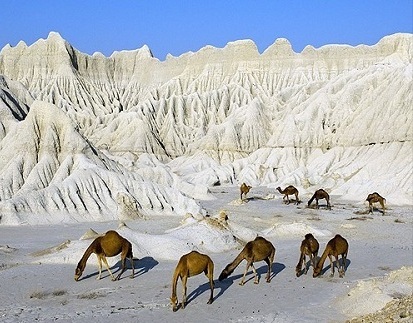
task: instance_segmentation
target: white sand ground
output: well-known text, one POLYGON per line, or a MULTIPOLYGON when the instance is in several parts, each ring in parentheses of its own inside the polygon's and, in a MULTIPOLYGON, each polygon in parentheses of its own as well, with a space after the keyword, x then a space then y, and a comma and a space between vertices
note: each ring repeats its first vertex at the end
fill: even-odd
MULTIPOLYGON (((317 210, 306 207, 307 195, 300 196, 303 201, 299 206, 283 204, 280 194, 266 187, 253 188, 245 201, 241 203, 237 187, 216 187, 211 190, 216 199, 200 202, 211 217, 198 219, 175 216, 152 216, 126 222, 127 227, 118 227, 118 222, 96 222, 75 224, 0 226, 0 322, 56 321, 61 322, 151 322, 343 322, 354 317, 377 311, 390 301, 413 293, 413 254, 412 247, 413 229, 412 206, 401 206, 388 201, 388 211, 384 217, 377 209, 373 214, 362 214, 368 209, 364 203, 347 202, 338 196, 332 196, 332 211, 321 208, 317 210), (80 239, 90 228, 100 233, 114 228, 133 243, 136 270, 134 279, 127 278, 132 271, 127 270, 120 281, 112 282, 105 271, 101 281, 96 281, 97 261, 93 254, 89 260, 82 279, 76 283, 73 278, 74 270, 85 249, 93 241, 80 239), (299 245, 307 232, 312 232, 319 241, 321 254, 327 242, 338 232, 349 241, 348 267, 345 278, 329 277, 329 270, 320 278, 312 278, 312 268, 308 274, 297 278, 294 271, 299 257, 299 245), (209 295, 207 279, 204 274, 188 279, 188 306, 173 313, 169 304, 172 274, 179 257, 193 248, 210 255, 215 264, 215 299, 212 305, 206 305, 209 295), (258 285, 253 284, 251 270, 244 286, 238 285, 245 266, 244 261, 227 280, 220 282, 216 280, 224 266, 235 258, 243 244, 258 234, 272 241, 276 249, 272 281, 268 285, 263 278, 258 285), (221 210, 226 210, 229 219, 222 227, 217 219, 221 210)), ((263 277, 266 271, 265 262, 256 263, 257 270, 263 277)), ((116 269, 119 264, 119 257, 113 257, 110 262, 116 269)), ((410 315, 399 320, 407 322, 413 318, 411 310, 410 315)), ((181 284, 177 294, 181 297, 181 284)))

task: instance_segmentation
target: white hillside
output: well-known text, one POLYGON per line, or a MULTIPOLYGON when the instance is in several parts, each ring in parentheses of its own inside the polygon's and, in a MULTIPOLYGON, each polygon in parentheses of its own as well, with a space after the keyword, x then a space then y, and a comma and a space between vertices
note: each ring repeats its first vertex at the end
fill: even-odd
POLYGON ((210 198, 207 187, 213 185, 236 185, 244 180, 255 186, 262 185, 273 187, 294 184, 305 195, 322 186, 331 193, 361 202, 371 191, 378 191, 387 198, 388 203, 413 204, 412 123, 412 77, 413 35, 399 34, 386 37, 374 46, 329 45, 318 49, 309 46, 300 53, 294 53, 287 39, 279 39, 261 55, 251 40, 235 41, 220 49, 208 46, 195 53, 188 53, 178 57, 169 56, 165 62, 157 61, 146 46, 134 51, 119 51, 106 58, 98 53, 91 56, 79 52, 56 33, 51 33, 47 39, 42 39, 29 46, 21 42, 16 47, 6 46, 0 52, 0 138, 0 211, 3 215, 1 223, 39 223, 47 220, 26 214, 51 214, 47 221, 95 219, 115 219, 133 214, 170 214, 203 213, 193 199, 210 198))
MULTIPOLYGON (((152 167, 150 180, 144 179, 147 175, 143 166, 138 173, 133 173, 96 150, 76 129, 68 117, 54 105, 36 100, 31 106, 30 111, 24 121, 17 124, 0 143, 0 175, 0 188, 2 223, 8 224, 27 223, 52 223, 75 220, 80 221, 119 219, 123 220, 148 214, 183 214, 187 212, 197 214, 201 211, 199 206, 190 198, 182 195, 179 190, 172 189, 173 186, 181 186, 191 193, 191 185, 184 183, 166 170, 158 170, 152 167), (161 180, 156 181, 156 173, 161 173, 161 180)), ((196 195, 196 190, 192 189, 192 193, 196 195)))

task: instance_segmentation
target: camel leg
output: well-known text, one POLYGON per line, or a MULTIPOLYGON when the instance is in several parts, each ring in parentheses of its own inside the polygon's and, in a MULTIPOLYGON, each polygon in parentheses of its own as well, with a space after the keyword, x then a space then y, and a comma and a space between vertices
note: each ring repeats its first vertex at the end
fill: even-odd
POLYGON ((315 268, 317 264, 316 263, 317 257, 317 253, 313 254, 312 253, 312 258, 311 260, 313 268, 313 269, 315 268))
POLYGON ((330 277, 333 277, 334 275, 334 262, 331 255, 328 256, 330 261, 331 272, 330 277))
POLYGON ((299 204, 298 193, 295 193, 296 203, 294 204, 298 205, 299 204))
POLYGON ((100 256, 96 257, 98 258, 98 261, 99 273, 96 279, 99 280, 101 279, 102 265, 102 261, 100 256))
POLYGON ((266 282, 268 282, 268 284, 271 280, 271 268, 273 260, 273 257, 270 256, 269 258, 265 259, 266 264, 267 262, 268 268, 268 269, 266 277, 266 282))
POLYGON ((208 274, 210 289, 210 297, 207 303, 208 304, 212 304, 213 300, 214 281, 213 280, 212 272, 209 272, 208 274))
POLYGON ((254 275, 255 275, 254 284, 258 284, 259 283, 259 279, 258 274, 252 262, 251 265, 254 275))
POLYGON ((384 203, 382 200, 380 203, 382 207, 383 211, 383 216, 385 213, 385 208, 384 203))
POLYGON ((308 270, 307 262, 306 260, 306 256, 304 253, 303 258, 304 268, 304 272, 302 273, 307 274, 308 270))
POLYGON ((240 283, 238 284, 242 286, 244 285, 244 281, 248 270, 249 268, 252 264, 251 262, 248 262, 245 269, 243 276, 240 283))
POLYGON ((103 256, 102 258, 103 262, 105 265, 112 279, 112 281, 116 280, 116 279, 112 273, 107 262, 106 257, 103 256))
POLYGON ((128 258, 131 264, 132 269, 132 273, 130 277, 130 278, 134 278, 134 264, 133 257, 129 257, 131 258, 128 258))
POLYGON ((115 280, 120 280, 121 275, 123 274, 126 269, 126 258, 122 258, 121 261, 121 271, 118 275, 115 280))
POLYGON ((213 300, 213 296, 214 284, 213 277, 214 267, 213 263, 208 263, 208 265, 205 273, 209 280, 210 288, 210 297, 207 303, 208 304, 212 304, 213 300))
POLYGON ((187 288, 187 278, 189 278, 185 275, 181 278, 183 286, 182 297, 182 301, 181 306, 183 310, 185 307, 186 302, 187 288))
POLYGON ((290 204, 290 200, 288 194, 286 195, 287 201, 287 205, 290 204))
POLYGON ((339 272, 339 277, 342 278, 343 278, 345 274, 346 264, 346 256, 344 253, 342 256, 342 262, 339 272))

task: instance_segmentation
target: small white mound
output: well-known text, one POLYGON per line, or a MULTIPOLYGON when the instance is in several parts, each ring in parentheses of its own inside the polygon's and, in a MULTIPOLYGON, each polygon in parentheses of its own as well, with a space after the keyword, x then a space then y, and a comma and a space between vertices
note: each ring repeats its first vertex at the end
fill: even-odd
POLYGON ((83 234, 80 238, 80 240, 88 240, 97 238, 100 234, 96 232, 96 231, 91 228, 83 234))
POLYGON ((304 223, 300 223, 296 223, 282 224, 276 224, 270 228, 263 231, 263 234, 270 237, 273 236, 281 236, 285 237, 292 236, 303 236, 308 233, 312 233, 316 236, 332 236, 331 232, 327 230, 320 230, 308 225, 304 223))
POLYGON ((18 249, 9 246, 7 245, 0 245, 0 254, 9 254, 14 252, 18 249))
POLYGON ((348 295, 338 301, 338 305, 342 312, 350 317, 355 317, 375 312, 381 309, 389 302, 396 298, 400 298, 408 295, 412 295, 413 291, 413 267, 402 267, 401 269, 391 272, 388 276, 361 281, 348 294, 348 295))

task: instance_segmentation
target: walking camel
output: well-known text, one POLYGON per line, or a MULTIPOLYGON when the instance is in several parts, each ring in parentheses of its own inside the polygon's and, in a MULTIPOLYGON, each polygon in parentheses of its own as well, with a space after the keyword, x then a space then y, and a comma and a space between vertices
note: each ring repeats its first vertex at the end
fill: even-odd
POLYGON ((327 202, 327 208, 330 209, 331 209, 330 200, 329 194, 324 190, 322 189, 318 189, 313 195, 311 198, 308 202, 308 206, 310 206, 314 199, 316 200, 316 208, 318 209, 319 207, 318 200, 323 199, 325 199, 327 202))
POLYGON ((368 195, 367 199, 365 200, 369 202, 369 213, 373 213, 374 208, 373 203, 380 203, 381 206, 383 210, 383 214, 385 214, 385 205, 386 199, 382 197, 379 193, 375 192, 373 193, 368 195))
POLYGON ((132 248, 132 244, 126 239, 121 236, 115 231, 109 230, 104 235, 96 238, 87 249, 79 262, 75 271, 74 280, 78 281, 82 274, 86 266, 86 262, 92 253, 96 253, 99 267, 99 274, 97 279, 101 279, 102 265, 102 260, 105 265, 113 281, 118 280, 126 269, 125 262, 128 257, 132 267, 132 273, 130 278, 134 278, 134 268, 132 248), (117 255, 121 253, 121 271, 116 278, 114 276, 110 270, 106 257, 112 257, 117 255))
POLYGON ((299 261, 296 267, 296 275, 298 278, 301 274, 302 270, 302 266, 304 263, 304 274, 307 274, 309 265, 307 265, 306 259, 306 255, 308 255, 310 259, 310 263, 312 264, 313 268, 313 270, 316 266, 317 256, 319 249, 319 244, 318 242, 311 233, 305 234, 305 238, 302 242, 300 248, 300 256, 299 261))
POLYGON ((262 237, 257 236, 255 240, 248 242, 239 254, 232 263, 228 264, 221 273, 219 277, 219 282, 231 275, 237 266, 245 259, 247 262, 246 268, 240 283, 238 285, 244 285, 244 280, 250 266, 251 266, 255 276, 254 284, 259 284, 259 278, 253 263, 264 260, 268 264, 268 269, 266 277, 266 282, 270 283, 271 279, 270 275, 271 273, 271 269, 275 254, 275 249, 271 242, 262 237))
POLYGON ((324 251, 317 265, 314 269, 313 273, 313 277, 319 276, 323 268, 324 262, 327 257, 329 257, 331 270, 331 277, 335 276, 334 275, 334 264, 336 262, 340 278, 344 277, 345 273, 346 265, 346 260, 348 252, 348 244, 347 240, 342 237, 343 236, 337 234, 335 237, 328 242, 324 251), (341 267, 339 260, 339 255, 341 255, 341 267), (335 257, 336 261, 334 262, 332 257, 335 257))
POLYGON ((241 201, 243 199, 242 196, 244 195, 245 199, 248 192, 249 192, 252 187, 253 186, 246 185, 245 183, 241 183, 243 184, 240 187, 240 197, 241 201))
POLYGON ((280 187, 275 188, 282 194, 284 194, 283 200, 287 199, 287 204, 291 204, 290 203, 289 195, 295 195, 295 203, 297 206, 300 202, 298 196, 298 191, 294 186, 290 185, 283 190, 282 191, 280 187))
POLYGON ((204 272, 207 277, 208 277, 210 286, 210 297, 207 304, 211 304, 213 301, 213 292, 214 286, 213 277, 214 265, 212 261, 209 256, 200 253, 196 251, 193 251, 189 253, 182 256, 179 261, 174 272, 172 282, 172 294, 170 299, 172 307, 174 312, 178 310, 178 299, 176 294, 178 277, 180 278, 183 286, 183 296, 181 306, 183 310, 185 308, 187 293, 187 281, 188 277, 195 276, 204 272))

